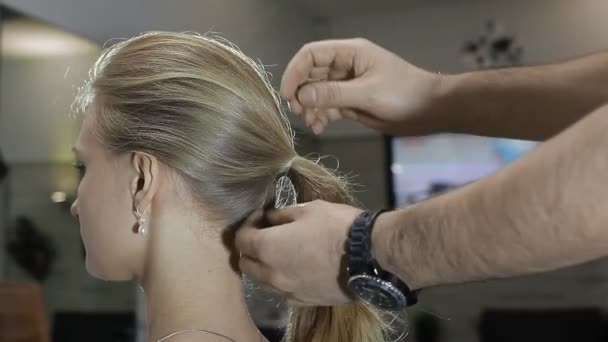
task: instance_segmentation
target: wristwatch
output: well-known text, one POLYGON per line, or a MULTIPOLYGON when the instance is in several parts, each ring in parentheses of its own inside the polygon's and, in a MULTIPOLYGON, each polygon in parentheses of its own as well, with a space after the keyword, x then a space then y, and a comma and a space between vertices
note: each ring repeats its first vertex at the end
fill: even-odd
POLYGON ((382 269, 373 257, 371 251, 371 237, 374 224, 379 215, 387 210, 382 210, 374 213, 364 211, 356 218, 350 229, 346 246, 346 252, 348 259, 348 287, 359 300, 383 310, 398 311, 417 303, 417 291, 411 291, 409 287, 395 275, 382 269))

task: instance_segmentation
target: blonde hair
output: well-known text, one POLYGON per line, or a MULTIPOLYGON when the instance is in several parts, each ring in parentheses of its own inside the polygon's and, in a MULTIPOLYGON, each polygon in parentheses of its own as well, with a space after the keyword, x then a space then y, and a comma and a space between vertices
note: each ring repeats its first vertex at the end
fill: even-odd
MULTIPOLYGON (((276 181, 279 175, 287 172, 296 189, 298 203, 320 199, 340 203, 355 204, 344 181, 317 163, 297 155, 294 146, 294 135, 276 94, 269 83, 263 69, 233 46, 222 41, 190 33, 150 32, 119 43, 104 51, 90 71, 90 79, 82 89, 76 103, 81 111, 94 102, 96 111, 95 133, 105 147, 118 153, 143 152, 154 156, 181 176, 196 199, 212 212, 212 216, 232 224, 239 222, 250 213, 274 201, 276 181)), ((292 308, 285 341, 301 342, 334 342, 383 341, 384 324, 380 314, 361 302, 332 307, 292 308)))

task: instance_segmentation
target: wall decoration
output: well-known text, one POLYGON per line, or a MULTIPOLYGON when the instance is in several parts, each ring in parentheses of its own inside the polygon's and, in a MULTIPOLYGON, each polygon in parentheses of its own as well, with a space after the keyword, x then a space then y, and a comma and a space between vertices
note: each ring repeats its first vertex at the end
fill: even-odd
POLYGON ((466 41, 463 46, 464 62, 471 67, 478 69, 494 68, 520 65, 523 57, 523 47, 518 44, 514 34, 510 34, 506 33, 502 25, 498 24, 495 20, 492 19, 487 21, 484 31, 476 37, 466 41))

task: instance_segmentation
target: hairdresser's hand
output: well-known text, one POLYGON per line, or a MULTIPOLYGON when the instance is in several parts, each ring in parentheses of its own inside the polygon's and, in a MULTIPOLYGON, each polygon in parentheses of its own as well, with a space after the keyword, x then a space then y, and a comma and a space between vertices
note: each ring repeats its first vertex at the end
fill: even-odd
POLYGON ((281 90, 282 97, 288 100, 292 111, 296 113, 303 113, 306 124, 313 129, 316 134, 320 134, 330 122, 344 118, 358 121, 371 128, 393 134, 415 135, 429 133, 439 130, 440 121, 433 117, 430 105, 439 92, 442 76, 417 68, 394 54, 364 39, 318 41, 307 44, 294 56, 288 65, 282 79, 281 90))
POLYGON ((236 232, 236 247, 242 254, 239 264, 241 271, 251 276, 262 285, 275 291, 284 296, 292 303, 302 305, 337 305, 351 300, 346 287, 346 268, 342 261, 344 254, 344 245, 347 238, 349 228, 361 210, 345 205, 335 204, 318 200, 304 205, 266 212, 266 218, 272 227, 260 229, 256 223, 261 219, 261 213, 254 214, 243 227, 236 232))

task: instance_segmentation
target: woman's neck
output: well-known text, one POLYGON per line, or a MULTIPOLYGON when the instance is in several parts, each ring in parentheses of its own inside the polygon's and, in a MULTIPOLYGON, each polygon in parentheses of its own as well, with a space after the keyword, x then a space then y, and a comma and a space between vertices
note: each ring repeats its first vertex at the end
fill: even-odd
MULTIPOLYGON (((249 315, 244 296, 241 276, 230 265, 230 251, 218 240, 209 238, 195 237, 191 234, 176 233, 171 236, 162 236, 164 231, 160 230, 150 243, 157 248, 152 248, 142 285, 145 292, 149 342, 153 342, 178 331, 194 329, 202 329, 218 334, 224 335, 237 342, 259 342, 263 338, 249 315)), ((196 337, 196 341, 222 341, 216 335, 197 332, 200 337, 196 337)), ((189 226, 179 228, 191 231, 189 226)))

